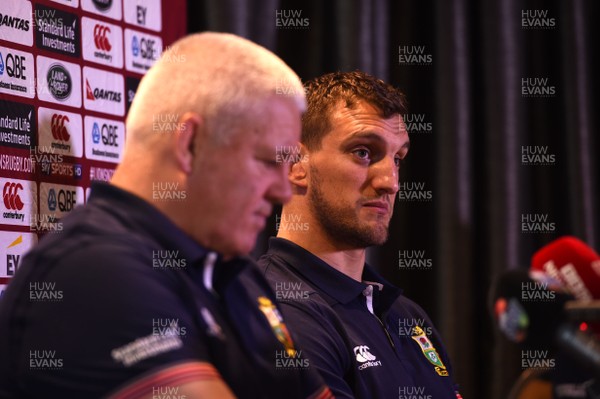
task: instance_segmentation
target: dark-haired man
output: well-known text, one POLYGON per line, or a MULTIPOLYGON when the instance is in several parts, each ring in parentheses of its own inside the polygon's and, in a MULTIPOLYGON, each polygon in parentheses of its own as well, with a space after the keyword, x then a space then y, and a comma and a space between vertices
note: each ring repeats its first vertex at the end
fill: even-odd
POLYGON ((449 359, 439 336, 425 312, 365 263, 365 248, 386 242, 399 181, 400 163, 409 150, 409 140, 402 117, 406 110, 404 95, 386 83, 362 72, 328 74, 306 83, 308 108, 304 116, 299 156, 289 172, 293 199, 283 207, 277 238, 270 239, 268 252, 259 262, 282 304, 283 312, 302 343, 310 364, 317 367, 337 398, 407 398, 416 397, 442 399, 460 397, 453 382, 449 359), (400 329, 404 324, 415 328, 400 329))

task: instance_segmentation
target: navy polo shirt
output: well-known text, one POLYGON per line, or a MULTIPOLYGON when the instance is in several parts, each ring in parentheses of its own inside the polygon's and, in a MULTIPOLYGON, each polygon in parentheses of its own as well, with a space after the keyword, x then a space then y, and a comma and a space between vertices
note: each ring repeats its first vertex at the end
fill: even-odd
POLYGON ((261 273, 251 261, 242 258, 223 263, 215 253, 208 252, 173 224, 168 218, 147 202, 112 185, 95 184, 87 205, 76 209, 64 219, 62 231, 47 234, 33 250, 27 254, 0 302, 0 398, 89 398, 102 397, 129 398, 144 395, 177 395, 176 391, 165 386, 197 380, 221 378, 239 398, 324 398, 331 394, 316 371, 299 362, 293 367, 286 367, 281 360, 300 356, 276 306, 274 295, 261 273))
POLYGON ((374 271, 369 265, 365 265, 362 282, 358 282, 338 271, 319 258, 292 242, 281 238, 270 238, 268 251, 259 261, 259 265, 264 272, 281 304, 284 316, 295 333, 311 365, 316 366, 337 398, 392 398, 407 399, 412 398, 447 399, 460 397, 453 381, 449 359, 438 333, 422 308, 401 294, 401 290, 393 286, 374 271))

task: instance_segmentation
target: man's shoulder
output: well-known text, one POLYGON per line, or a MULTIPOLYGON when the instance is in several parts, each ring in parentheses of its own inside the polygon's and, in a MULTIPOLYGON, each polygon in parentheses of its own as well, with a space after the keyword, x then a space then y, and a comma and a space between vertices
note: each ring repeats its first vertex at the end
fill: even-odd
POLYGON ((418 303, 404 295, 400 295, 392 304, 390 310, 395 313, 402 315, 409 316, 420 317, 424 318, 429 322, 429 317, 425 310, 421 307, 418 303))
POLYGON ((331 305, 331 299, 314 285, 313 282, 296 272, 294 268, 285 261, 276 255, 267 253, 257 261, 258 269, 264 276, 274 292, 275 296, 284 312, 288 313, 290 308, 294 309, 298 312, 309 314, 318 319, 327 318, 337 318, 336 314, 331 305))
POLYGON ((36 247, 32 249, 31 254, 43 254, 43 258, 47 260, 58 259, 62 261, 83 250, 87 251, 90 261, 95 260, 91 255, 100 251, 106 251, 115 252, 115 257, 123 252, 138 252, 138 255, 143 255, 147 249, 152 247, 152 240, 142 231, 134 228, 118 217, 105 209, 94 204, 87 204, 77 208, 64 218, 57 222, 57 229, 44 235, 36 247))

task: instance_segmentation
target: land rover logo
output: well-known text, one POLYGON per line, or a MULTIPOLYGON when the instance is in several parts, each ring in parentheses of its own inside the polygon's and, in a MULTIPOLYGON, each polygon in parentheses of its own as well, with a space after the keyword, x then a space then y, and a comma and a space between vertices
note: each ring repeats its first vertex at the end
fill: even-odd
POLYGON ((70 75, 67 69, 63 66, 59 64, 54 64, 48 69, 47 77, 48 87, 52 96, 58 100, 66 100, 70 96, 72 89, 72 80, 70 75))
POLYGON ((92 0, 96 8, 101 11, 105 11, 109 10, 112 6, 112 4, 113 0, 92 0))

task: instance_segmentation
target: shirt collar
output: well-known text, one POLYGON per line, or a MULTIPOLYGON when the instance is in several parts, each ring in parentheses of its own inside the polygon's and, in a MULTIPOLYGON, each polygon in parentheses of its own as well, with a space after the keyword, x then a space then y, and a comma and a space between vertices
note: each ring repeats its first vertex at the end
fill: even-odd
MULTIPOLYGON (((347 304, 361 296, 368 284, 357 281, 337 270, 321 259, 298 245, 286 239, 271 237, 269 241, 269 253, 283 259, 298 274, 302 276, 336 301, 342 304, 347 304)), ((371 266, 365 263, 362 280, 381 284, 382 288, 379 292, 379 306, 381 311, 386 311, 401 294, 402 290, 394 286, 377 273, 371 266)))

